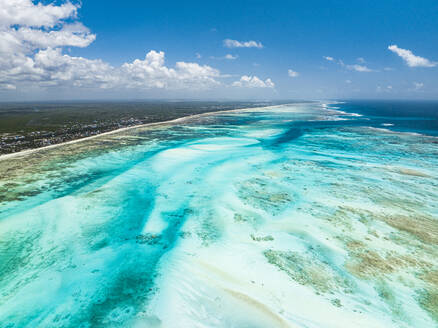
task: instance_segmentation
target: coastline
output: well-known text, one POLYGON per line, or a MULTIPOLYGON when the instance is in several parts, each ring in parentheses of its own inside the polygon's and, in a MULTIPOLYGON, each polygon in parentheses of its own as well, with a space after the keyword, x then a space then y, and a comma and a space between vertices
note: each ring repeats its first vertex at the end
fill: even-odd
MULTIPOLYGON (((6 160, 11 159, 17 157, 25 156, 32 153, 40 151, 54 148, 62 146, 76 143, 93 139, 107 135, 115 134, 121 132, 133 129, 145 127, 157 126, 161 125, 179 123, 189 119, 217 114, 222 113, 234 112, 264 108, 272 108, 274 107, 287 105, 289 104, 283 104, 277 105, 246 108, 239 108, 227 110, 220 111, 216 111, 190 115, 170 120, 165 121, 148 123, 126 127, 121 128, 97 134, 92 136, 81 138, 46 146, 37 148, 27 149, 13 153, 0 155, 0 162, 6 160)), ((298 102, 293 104, 299 104, 298 102)))
POLYGON ((424 286, 425 293, 433 294, 437 288, 428 280, 434 263, 433 235, 424 232, 434 228, 436 183, 437 143, 425 143, 419 138, 401 138, 371 131, 356 122, 333 123, 339 116, 319 103, 224 110, 191 115, 152 124, 140 124, 90 141, 16 157, 0 163, 1 229, 4 243, 15 259, 32 258, 31 263, 13 262, 13 276, 3 292, 12 300, 1 307, 0 321, 21 320, 20 313, 49 325, 60 316, 65 317, 65 324, 87 321, 94 304, 104 304, 98 313, 103 323, 140 324, 173 327, 183 318, 186 326, 205 323, 204 317, 191 316, 192 310, 206 303, 203 314, 215 320, 253 326, 292 326, 309 323, 325 327, 331 324, 396 328, 405 319, 417 326, 431 328, 430 308, 411 286, 424 286), (391 311, 393 296, 402 299, 400 307, 412 309, 407 320, 391 311), (55 285, 42 295, 33 294, 23 299, 22 294, 55 280, 55 285), (55 315, 47 317, 33 300, 37 299, 55 315), (317 322, 313 321, 314 307, 325 308, 317 322), (122 281, 129 282, 126 288, 112 288, 122 281), (115 301, 101 303, 106 294, 115 301), (294 138, 297 127, 305 133, 294 138), (298 301, 288 295, 299 295, 298 301))

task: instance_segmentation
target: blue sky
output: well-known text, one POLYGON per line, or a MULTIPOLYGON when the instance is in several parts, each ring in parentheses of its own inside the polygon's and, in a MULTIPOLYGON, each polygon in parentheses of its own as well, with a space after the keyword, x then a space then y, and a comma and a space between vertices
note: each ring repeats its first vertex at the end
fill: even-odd
POLYGON ((0 100, 28 99, 117 98, 123 99, 164 98, 255 99, 396 98, 438 99, 438 2, 429 0, 415 1, 272 1, 117 1, 113 0, 72 2, 58 1, 45 1, 39 6, 29 0, 0 0, 0 7, 6 10, 0 24, 0 56, 13 59, 0 61, 0 100), (46 21, 29 21, 31 17, 48 17, 46 21))

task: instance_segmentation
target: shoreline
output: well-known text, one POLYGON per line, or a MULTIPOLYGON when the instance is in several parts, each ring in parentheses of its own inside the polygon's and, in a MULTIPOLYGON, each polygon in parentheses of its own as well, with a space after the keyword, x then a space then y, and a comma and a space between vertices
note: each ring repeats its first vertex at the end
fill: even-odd
MULTIPOLYGON (((276 105, 256 107, 246 108, 239 108, 227 110, 219 111, 207 112, 198 114, 194 114, 180 117, 175 119, 165 121, 148 123, 126 127, 121 128, 97 134, 92 136, 81 138, 46 146, 37 148, 27 149, 12 153, 0 155, 0 162, 6 160, 11 159, 17 157, 25 156, 32 153, 40 151, 54 148, 65 145, 74 144, 80 142, 89 140, 107 135, 115 134, 121 132, 137 128, 147 127, 161 125, 177 123, 190 119, 222 113, 243 111, 247 110, 251 110, 263 108, 271 108, 280 106, 289 105, 290 104, 282 104, 280 105, 276 105)), ((295 104, 301 104, 299 103, 292 103, 295 104)))

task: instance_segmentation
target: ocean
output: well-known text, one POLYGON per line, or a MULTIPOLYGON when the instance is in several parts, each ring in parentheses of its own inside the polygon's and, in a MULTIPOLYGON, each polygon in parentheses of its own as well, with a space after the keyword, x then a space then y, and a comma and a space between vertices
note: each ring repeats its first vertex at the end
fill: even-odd
POLYGON ((343 103, 338 107, 345 111, 350 111, 364 115, 370 122, 369 126, 378 127, 380 126, 387 127, 394 131, 405 132, 414 132, 422 134, 438 136, 438 101, 388 101, 350 101, 343 103))
POLYGON ((202 114, 166 123, 137 127, 81 141, 0 158, 0 327, 307 327, 436 327, 438 320, 438 182, 438 102, 340 101, 303 103, 202 114))

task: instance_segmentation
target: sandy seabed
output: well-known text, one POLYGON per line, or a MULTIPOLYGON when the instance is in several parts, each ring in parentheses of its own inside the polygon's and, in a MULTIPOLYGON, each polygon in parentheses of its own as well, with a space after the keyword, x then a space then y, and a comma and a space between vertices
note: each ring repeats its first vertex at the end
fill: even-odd
POLYGON ((438 145, 435 139, 419 135, 398 133, 367 127, 365 117, 339 111, 330 103, 307 103, 214 113, 118 131, 89 139, 3 158, 0 164, 0 327, 342 327, 436 327, 438 318, 438 201, 438 145), (361 119, 365 124, 349 124, 361 119))

